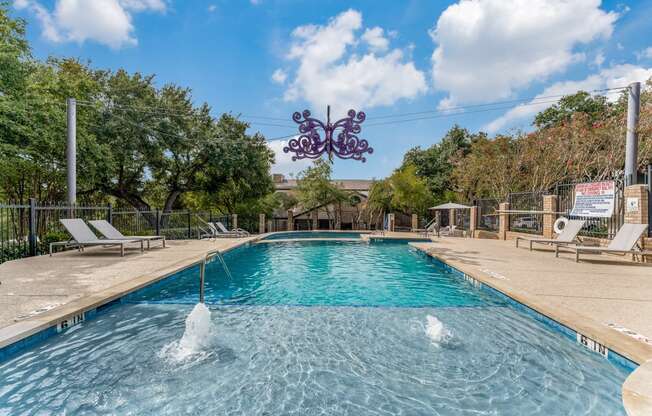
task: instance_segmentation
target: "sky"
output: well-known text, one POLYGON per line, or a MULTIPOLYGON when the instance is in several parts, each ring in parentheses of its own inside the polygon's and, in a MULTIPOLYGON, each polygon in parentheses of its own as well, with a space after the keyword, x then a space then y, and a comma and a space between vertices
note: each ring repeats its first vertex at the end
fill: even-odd
MULTIPOLYGON (((35 57, 77 57, 91 62, 94 67, 155 74, 158 85, 173 83, 191 88, 196 103, 208 102, 216 116, 228 111, 251 123, 250 132, 262 132, 277 155, 273 172, 294 175, 311 162, 295 161, 281 150, 297 129, 291 118, 293 112, 308 109, 318 118, 324 117, 329 104, 333 119, 343 118, 351 108, 368 114, 360 135, 375 149, 365 162, 335 159, 333 170, 336 178, 383 178, 400 165, 405 152, 415 146, 427 147, 439 141, 453 124, 492 134, 530 129, 533 116, 563 94, 623 87, 634 81, 647 81, 652 75, 652 1, 555 0, 463 0, 455 2, 425 0, 313 1, 265 0, 13 0, 14 13, 28 22, 28 35, 35 57), (528 102, 536 96, 544 104, 528 102)), ((615 99, 617 92, 609 91, 607 97, 615 99)))

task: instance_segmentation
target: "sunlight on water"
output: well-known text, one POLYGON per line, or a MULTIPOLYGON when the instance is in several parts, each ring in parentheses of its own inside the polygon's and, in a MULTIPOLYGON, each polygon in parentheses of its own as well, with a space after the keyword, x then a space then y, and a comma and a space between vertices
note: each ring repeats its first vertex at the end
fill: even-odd
POLYGON ((427 335, 431 340, 434 345, 439 346, 441 342, 449 337, 450 333, 441 321, 436 317, 428 314, 426 318, 427 322, 425 330, 427 335))
POLYGON ((201 359, 211 345, 215 332, 211 319, 211 313, 207 306, 203 303, 198 303, 193 309, 186 319, 185 324, 185 330, 181 339, 168 344, 160 351, 160 356, 165 359, 172 362, 183 362, 192 359, 201 359))

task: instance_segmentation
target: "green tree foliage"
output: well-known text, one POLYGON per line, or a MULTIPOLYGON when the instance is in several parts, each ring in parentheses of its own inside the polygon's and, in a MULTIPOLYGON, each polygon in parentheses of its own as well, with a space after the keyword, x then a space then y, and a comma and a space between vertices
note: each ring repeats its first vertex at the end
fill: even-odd
POLYGON ((560 99, 558 103, 554 104, 536 115, 533 124, 538 128, 546 128, 569 122, 574 114, 579 113, 587 115, 592 122, 603 119, 607 114, 610 108, 610 104, 607 101, 606 97, 598 95, 592 97, 588 92, 580 91, 574 94, 566 96, 560 99))
POLYGON ((425 215, 428 209, 432 204, 434 200, 425 180, 416 175, 416 167, 410 164, 399 169, 395 170, 391 176, 385 180, 374 182, 370 190, 367 206, 369 217, 373 219, 383 215, 388 212, 401 212, 407 214, 412 214, 425 215))
POLYGON ((410 150, 405 154, 402 167, 410 166, 414 167, 416 175, 425 180, 429 190, 437 199, 441 199, 448 190, 452 189, 453 185, 451 178, 454 167, 454 161, 462 157, 468 153, 471 143, 477 136, 471 134, 465 129, 456 125, 451 128, 440 142, 431 146, 427 149, 423 149, 416 147, 410 150))
POLYGON ((0 197, 24 202, 31 196, 45 202, 65 201, 66 97, 77 98, 78 193, 80 203, 115 200, 141 210, 148 210, 155 206, 168 210, 180 207, 186 202, 199 206, 209 203, 230 214, 249 206, 262 206, 273 189, 270 173, 273 156, 262 135, 246 135, 247 125, 228 114, 215 119, 208 104, 194 105, 191 90, 171 84, 157 87, 154 76, 118 70, 114 72, 95 69, 75 59, 52 59, 42 62, 32 59, 25 36, 25 22, 9 17, 7 3, 0 3, 0 16, 0 197))
POLYGON ((346 201, 349 196, 347 192, 341 189, 331 181, 332 168, 331 166, 332 162, 321 159, 317 159, 312 166, 310 166, 298 174, 296 194, 297 201, 307 210, 309 210, 329 204, 335 203, 336 204, 346 201))

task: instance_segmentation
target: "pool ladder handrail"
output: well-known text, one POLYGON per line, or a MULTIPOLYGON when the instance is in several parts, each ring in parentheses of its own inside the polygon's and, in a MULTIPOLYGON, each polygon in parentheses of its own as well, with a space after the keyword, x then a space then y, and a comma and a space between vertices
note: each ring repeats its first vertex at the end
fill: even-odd
POLYGON ((229 269, 220 250, 214 250, 208 252, 201 261, 200 266, 200 289, 199 291, 200 303, 204 303, 204 293, 205 275, 205 271, 206 265, 212 258, 217 257, 221 264, 226 275, 233 281, 233 278, 229 269))

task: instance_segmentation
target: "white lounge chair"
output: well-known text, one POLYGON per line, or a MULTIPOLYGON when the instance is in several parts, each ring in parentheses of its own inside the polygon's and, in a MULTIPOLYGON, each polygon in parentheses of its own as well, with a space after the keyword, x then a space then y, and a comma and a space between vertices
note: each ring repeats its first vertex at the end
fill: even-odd
MULTIPOLYGON (((624 224, 619 230, 607 247, 581 246, 567 246, 571 251, 575 252, 575 261, 579 262, 580 253, 604 253, 627 254, 632 254, 633 259, 638 255, 652 255, 652 252, 646 252, 637 247, 638 242, 648 228, 648 224, 624 224)), ((559 247, 557 244, 554 251, 557 257, 559 253, 559 247)))
POLYGON ((576 239, 579 232, 585 224, 585 220, 569 220, 568 222, 560 234, 554 239, 549 239, 531 238, 519 236, 516 239, 516 246, 518 249, 520 240, 527 241, 529 242, 529 250, 532 251, 533 247, 533 243, 556 245, 569 245, 577 242, 576 239))
POLYGON ((221 222, 215 222, 214 224, 215 226, 221 234, 235 234, 239 236, 249 236, 250 234, 246 230, 239 228, 234 229, 229 231, 221 222))
POLYGON ((425 229, 416 229, 412 230, 419 233, 423 235, 427 238, 429 234, 436 234, 439 238, 439 234, 440 228, 439 223, 436 221, 432 221, 427 225, 425 229))
POLYGON ((200 239, 205 238, 237 238, 243 236, 235 232, 221 232, 218 228, 216 224, 212 222, 205 222, 208 227, 208 232, 200 233, 200 239))
POLYGON ((121 256, 124 256, 124 248, 126 244, 140 242, 141 253, 144 249, 143 240, 125 240, 99 239, 86 224, 82 219, 60 219, 61 223, 72 236, 70 240, 63 242, 54 242, 49 244, 49 254, 52 255, 52 251, 54 246, 77 247, 80 252, 87 246, 120 246, 120 250, 121 256))
POLYGON ((102 234, 105 238, 113 240, 142 240, 147 242, 147 249, 150 249, 150 241, 161 240, 162 242, 162 247, 165 248, 166 246, 166 241, 165 236, 125 236, 111 224, 105 220, 93 220, 88 222, 102 234))

